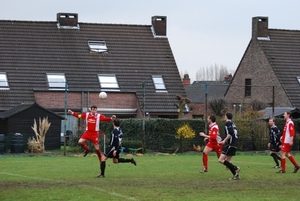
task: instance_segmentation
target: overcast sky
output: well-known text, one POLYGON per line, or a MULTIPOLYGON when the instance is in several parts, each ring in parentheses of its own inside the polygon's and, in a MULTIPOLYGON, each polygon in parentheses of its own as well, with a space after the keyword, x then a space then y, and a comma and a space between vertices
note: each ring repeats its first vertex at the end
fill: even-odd
POLYGON ((78 20, 81 22, 148 25, 151 25, 151 17, 156 15, 163 16, 167 16, 167 34, 180 74, 187 73, 190 75, 191 81, 195 81, 196 72, 203 67, 209 67, 215 65, 224 65, 232 73, 234 73, 246 49, 251 37, 251 29, 252 17, 261 16, 265 16, 269 18, 269 28, 300 30, 300 0, 150 0, 60 0, 1 0, 0 7, 0 20, 19 20, 42 21, 56 21, 56 14, 60 12, 78 13, 78 20))

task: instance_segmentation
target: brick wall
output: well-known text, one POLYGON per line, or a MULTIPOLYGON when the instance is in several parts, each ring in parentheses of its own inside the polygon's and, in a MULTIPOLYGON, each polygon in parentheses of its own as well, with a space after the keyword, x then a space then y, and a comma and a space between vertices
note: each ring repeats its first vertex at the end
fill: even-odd
MULTIPOLYGON (((67 104, 69 108, 73 110, 77 110, 81 111, 81 108, 88 108, 92 105, 96 105, 99 108, 122 108, 124 109, 137 108, 139 113, 140 110, 136 95, 135 93, 111 93, 107 92, 107 99, 99 99, 99 93, 97 92, 81 93, 83 92, 68 92, 67 104)), ((65 93, 58 91, 45 91, 41 92, 34 92, 36 102, 43 107, 48 108, 60 109, 64 109, 65 101, 65 93)))
POLYGON ((273 99, 273 85, 275 90, 275 106, 279 107, 283 106, 288 107, 292 106, 285 93, 279 81, 266 57, 259 44, 257 40, 252 40, 249 45, 241 62, 236 72, 233 80, 225 96, 225 100, 230 104, 247 104, 254 100, 258 100, 271 106, 273 99), (245 97, 245 79, 251 79, 251 97, 245 97))

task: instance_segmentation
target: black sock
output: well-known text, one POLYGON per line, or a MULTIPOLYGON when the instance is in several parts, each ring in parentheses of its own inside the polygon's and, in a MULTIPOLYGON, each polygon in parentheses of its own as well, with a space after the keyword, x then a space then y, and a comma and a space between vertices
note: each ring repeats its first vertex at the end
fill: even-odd
POLYGON ((280 156, 276 154, 277 158, 277 159, 281 161, 281 157, 280 156))
POLYGON ((275 162, 277 166, 279 166, 278 159, 278 155, 276 153, 272 153, 271 156, 273 157, 274 161, 275 162))
POLYGON ((101 176, 102 174, 104 177, 106 165, 106 161, 104 161, 100 163, 101 176))
POLYGON ((223 164, 227 167, 228 167, 228 168, 232 173, 234 176, 236 174, 235 170, 238 168, 231 163, 226 160, 225 160, 223 164))
POLYGON ((118 161, 120 163, 128 163, 132 161, 131 159, 119 158, 118 161))

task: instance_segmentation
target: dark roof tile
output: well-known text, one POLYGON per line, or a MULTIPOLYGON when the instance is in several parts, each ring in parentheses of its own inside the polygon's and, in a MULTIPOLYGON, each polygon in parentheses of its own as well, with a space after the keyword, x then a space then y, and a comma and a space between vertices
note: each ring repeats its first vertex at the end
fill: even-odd
POLYGON ((274 70, 286 92, 290 100, 294 107, 300 108, 300 99, 298 94, 300 87, 297 77, 300 77, 300 31, 294 30, 273 29, 269 29, 269 34, 270 40, 258 40, 263 50, 274 70))
POLYGON ((142 102, 142 92, 141 83, 144 81, 148 83, 146 91, 146 99, 151 103, 148 107, 149 111, 167 111, 177 112, 177 110, 173 105, 173 100, 177 94, 186 96, 171 48, 167 37, 161 37, 157 38, 153 36, 150 25, 127 25, 113 24, 79 23, 80 29, 57 29, 57 22, 21 21, 16 21, 0 20, 0 66, 1 72, 7 72, 10 90, 0 91, 0 110, 5 110, 26 101, 34 101, 33 93, 33 89, 40 90, 48 90, 46 73, 64 73, 68 82, 69 91, 87 90, 92 91, 100 91, 100 86, 98 80, 97 74, 116 74, 120 87, 121 91, 136 91, 139 101, 142 102), (90 53, 87 42, 89 40, 102 40, 106 42, 108 49, 108 53, 90 53), (168 93, 166 94, 156 93, 153 85, 151 76, 155 74, 163 76, 168 93), (162 101, 165 105, 162 108, 162 101))

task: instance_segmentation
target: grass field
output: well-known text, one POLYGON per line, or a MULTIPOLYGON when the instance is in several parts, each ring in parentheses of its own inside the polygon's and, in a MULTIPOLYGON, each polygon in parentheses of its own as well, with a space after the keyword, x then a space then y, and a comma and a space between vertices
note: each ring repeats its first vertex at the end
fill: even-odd
MULTIPOLYGON (((191 153, 179 155, 149 154, 142 156, 133 156, 137 162, 137 167, 130 163, 118 164, 113 164, 111 160, 107 160, 106 178, 94 178, 99 172, 98 158, 94 155, 90 155, 84 158, 80 155, 47 155, 33 156, 20 154, 16 155, 0 155, 0 201, 17 200, 27 201, 37 200, 76 200, 80 201, 97 200, 107 200, 111 201, 118 200, 143 200, 173 201, 214 200, 230 201, 239 200, 245 201, 250 200, 300 200, 299 188, 300 184, 300 171, 296 174, 292 173, 294 166, 287 160, 287 174, 276 174, 277 169, 272 168, 274 164, 273 159, 266 153, 255 154, 247 153, 239 153, 233 159, 233 163, 241 167, 240 180, 229 180, 231 173, 222 165, 218 163, 215 154, 209 155, 209 173, 198 173, 202 168, 202 154, 191 153)), ((300 164, 300 154, 294 154, 296 159, 300 164)), ((125 157, 131 156, 121 155, 125 157)))

